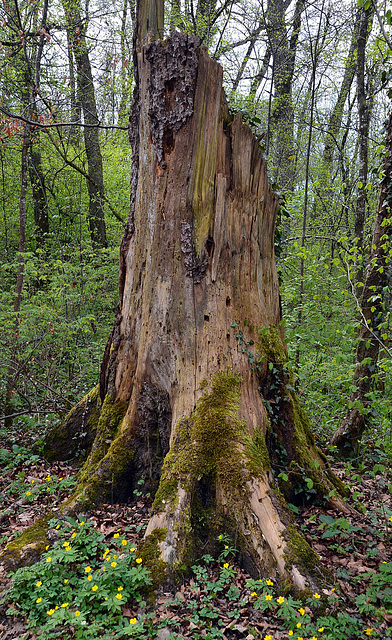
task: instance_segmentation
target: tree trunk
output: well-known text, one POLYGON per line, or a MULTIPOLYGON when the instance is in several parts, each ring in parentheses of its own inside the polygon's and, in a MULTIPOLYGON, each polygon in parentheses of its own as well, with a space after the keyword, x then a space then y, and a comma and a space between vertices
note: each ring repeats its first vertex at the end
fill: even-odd
POLYGON ((388 282, 388 274, 391 248, 390 241, 390 233, 392 189, 392 112, 388 119, 384 154, 384 176, 381 183, 377 214, 374 226, 371 248, 362 295, 359 308, 361 325, 358 332, 353 385, 348 411, 341 425, 332 438, 332 444, 338 447, 340 454, 345 457, 358 454, 361 438, 366 426, 366 417, 369 405, 369 399, 368 395, 371 387, 372 375, 375 370, 380 346, 384 346, 382 336, 381 324, 384 316, 384 289, 388 282))
POLYGON ((79 480, 73 506, 113 499, 127 499, 143 477, 146 490, 157 491, 147 534, 159 543, 161 559, 171 571, 193 561, 202 544, 205 550, 221 530, 230 531, 242 550, 244 565, 255 574, 277 575, 303 588, 320 576, 317 557, 292 527, 284 498, 274 484, 272 474, 284 473, 287 498, 294 501, 312 487, 321 495, 327 496, 335 480, 316 447, 306 418, 297 401, 287 363, 274 252, 274 227, 279 201, 270 186, 258 142, 239 114, 231 122, 222 85, 222 67, 208 57, 195 36, 175 33, 164 42, 151 42, 152 34, 142 23, 138 25, 135 52, 136 87, 129 129, 133 152, 131 211, 120 250, 120 300, 116 322, 105 351, 100 380, 101 409, 94 443, 79 480))
POLYGON ((80 0, 74 0, 70 3, 63 3, 67 21, 67 28, 73 47, 73 53, 77 68, 77 77, 78 97, 82 107, 85 126, 83 130, 89 177, 87 184, 89 196, 89 225, 92 242, 97 246, 106 247, 107 245, 105 220, 104 215, 104 189, 102 157, 100 147, 98 125, 99 121, 97 111, 91 65, 86 40, 86 25, 81 16, 80 0))
POLYGON ((295 152, 294 147, 294 111, 292 99, 292 92, 295 58, 301 24, 301 16, 304 6, 304 0, 297 0, 294 11, 292 35, 288 38, 285 13, 287 5, 283 0, 269 0, 267 8, 267 30, 271 49, 274 60, 274 72, 273 77, 274 93, 271 128, 274 136, 274 163, 278 168, 274 179, 286 190, 293 189, 294 163, 295 152))
POLYGON ((44 176, 43 174, 40 149, 37 143, 39 140, 39 132, 35 132, 35 143, 31 142, 28 155, 29 165, 29 175, 33 198, 34 218, 36 229, 36 236, 37 246, 42 246, 46 236, 49 231, 49 215, 44 176))
POLYGON ((355 217, 355 237, 357 257, 356 264, 355 280, 357 297, 361 297, 362 289, 361 290, 364 273, 363 264, 363 235, 366 217, 367 195, 368 159, 369 130, 371 113, 374 100, 372 95, 367 96, 365 78, 366 54, 366 48, 367 42, 371 29, 374 10, 373 5, 366 10, 364 6, 359 9, 360 15, 357 50, 357 93, 359 128, 358 137, 359 160, 358 173, 358 186, 355 217))

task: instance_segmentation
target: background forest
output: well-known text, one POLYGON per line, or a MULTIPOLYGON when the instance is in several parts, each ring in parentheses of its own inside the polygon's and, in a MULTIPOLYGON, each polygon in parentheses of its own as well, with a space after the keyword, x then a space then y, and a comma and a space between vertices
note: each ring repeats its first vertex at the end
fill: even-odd
MULTIPOLYGON (((132 91, 132 37, 135 7, 129 0, 106 3, 75 0, 13 0, 1 6, 0 99, 1 230, 0 239, 1 281, 0 417, 8 427, 22 424, 40 434, 96 383, 104 346, 110 331, 117 302, 118 250, 128 212, 131 153, 126 130, 132 91)), ((166 31, 178 29, 196 33, 224 70, 226 91, 232 113, 239 110, 258 136, 268 162, 269 177, 281 195, 281 214, 276 233, 276 246, 287 339, 297 377, 297 386, 318 435, 327 443, 353 401, 353 358, 358 328, 361 291, 377 206, 385 134, 384 125, 389 106, 390 52, 387 33, 391 22, 391 10, 368 1, 335 3, 324 0, 190 1, 173 0, 166 10, 166 31)), ((358 405, 372 427, 370 441, 381 439, 389 454, 392 447, 389 330, 390 273, 381 297, 377 291, 378 336, 382 342, 377 365, 371 362, 372 382, 365 399, 358 405)))

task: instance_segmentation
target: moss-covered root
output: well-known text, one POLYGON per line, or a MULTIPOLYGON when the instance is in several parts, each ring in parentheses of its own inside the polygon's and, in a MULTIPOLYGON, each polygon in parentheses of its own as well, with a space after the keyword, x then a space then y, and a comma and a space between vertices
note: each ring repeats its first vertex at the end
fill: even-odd
POLYGON ((101 407, 101 401, 99 395, 99 384, 87 394, 82 399, 69 413, 64 420, 55 426, 49 433, 46 438, 44 449, 44 457, 50 462, 55 460, 62 461, 85 457, 91 448, 95 438, 101 407))
POLYGON ((222 531, 232 536, 241 552, 244 565, 255 576, 275 576, 281 583, 289 583, 298 589, 321 586, 316 577, 321 574, 315 567, 319 560, 309 552, 305 563, 302 553, 307 544, 293 546, 288 526, 290 517, 283 498, 275 493, 268 481, 270 462, 261 430, 256 430, 252 439, 243 423, 236 418, 239 406, 241 379, 229 370, 215 375, 191 416, 179 422, 173 435, 171 448, 165 460, 159 488, 153 506, 154 511, 145 535, 150 537, 155 530, 165 531, 165 538, 159 541, 160 557, 174 574, 181 567, 189 567, 203 550, 213 551, 214 541, 222 531))
POLYGON ((47 531, 48 533, 48 523, 52 516, 52 514, 39 519, 35 524, 22 533, 18 538, 7 545, 0 555, 0 562, 4 565, 7 570, 13 571, 22 566, 31 565, 38 561, 48 544, 47 531))
POLYGON ((114 495, 119 496, 119 485, 124 479, 127 469, 133 458, 134 452, 130 446, 128 431, 123 419, 127 408, 127 403, 122 401, 114 401, 113 396, 107 395, 102 406, 97 426, 95 439, 89 455, 78 477, 78 483, 73 497, 72 504, 81 505, 85 508, 102 502, 106 500, 111 501, 114 495))

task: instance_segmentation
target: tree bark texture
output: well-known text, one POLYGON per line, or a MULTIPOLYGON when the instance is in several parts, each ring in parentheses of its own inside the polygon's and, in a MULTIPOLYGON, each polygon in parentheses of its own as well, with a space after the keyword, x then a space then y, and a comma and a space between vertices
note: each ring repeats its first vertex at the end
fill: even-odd
POLYGON ((89 226, 92 241, 96 246, 107 247, 106 228, 104 214, 104 189, 102 157, 100 148, 98 127, 92 126, 99 123, 91 65, 86 40, 86 25, 81 15, 80 0, 74 0, 69 3, 63 2, 64 9, 67 20, 67 31, 71 40, 75 60, 77 68, 77 94, 83 111, 84 123, 90 126, 84 127, 83 132, 88 168, 88 176, 87 185, 89 196, 89 226))
POLYGON ((359 303, 360 317, 360 326, 357 337, 353 383, 355 390, 351 393, 349 409, 341 425, 332 438, 332 444, 337 446, 342 456, 347 457, 358 454, 361 438, 366 427, 367 416, 370 406, 369 393, 371 389, 372 377, 376 367, 380 345, 383 346, 381 335, 380 325, 384 318, 384 300, 385 288, 390 280, 391 242, 392 170, 392 112, 388 118, 383 172, 384 176, 381 183, 377 214, 374 226, 370 253, 365 273, 365 279, 362 296, 359 303))
POLYGON ((295 395, 287 366, 274 249, 274 228, 279 202, 270 185, 259 143, 239 114, 231 122, 222 86, 222 67, 208 57, 195 36, 175 33, 167 40, 137 46, 135 72, 137 82, 130 122, 130 137, 133 151, 131 210, 120 250, 120 300, 115 325, 105 351, 100 378, 101 409, 94 443, 81 475, 74 501, 96 502, 111 499, 127 499, 142 477, 147 490, 157 491, 148 532, 159 541, 159 554, 170 570, 193 560, 199 544, 208 544, 224 526, 239 541, 246 566, 256 575, 262 573, 288 579, 301 588, 312 583, 317 559, 297 533, 300 545, 294 546, 287 507, 278 489, 272 489, 272 471, 287 470, 287 494, 292 500, 306 468, 322 496, 329 492, 333 479, 315 445, 309 426, 295 395))

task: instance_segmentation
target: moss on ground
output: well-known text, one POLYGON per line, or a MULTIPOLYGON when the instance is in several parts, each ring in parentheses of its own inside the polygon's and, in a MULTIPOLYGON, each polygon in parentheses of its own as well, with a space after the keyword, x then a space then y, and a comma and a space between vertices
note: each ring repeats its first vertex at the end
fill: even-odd
POLYGON ((47 533, 49 520, 54 516, 51 514, 41 518, 32 526, 27 529, 17 538, 7 545, 0 555, 0 560, 8 570, 15 570, 22 566, 31 565, 38 561, 48 544, 47 533))

